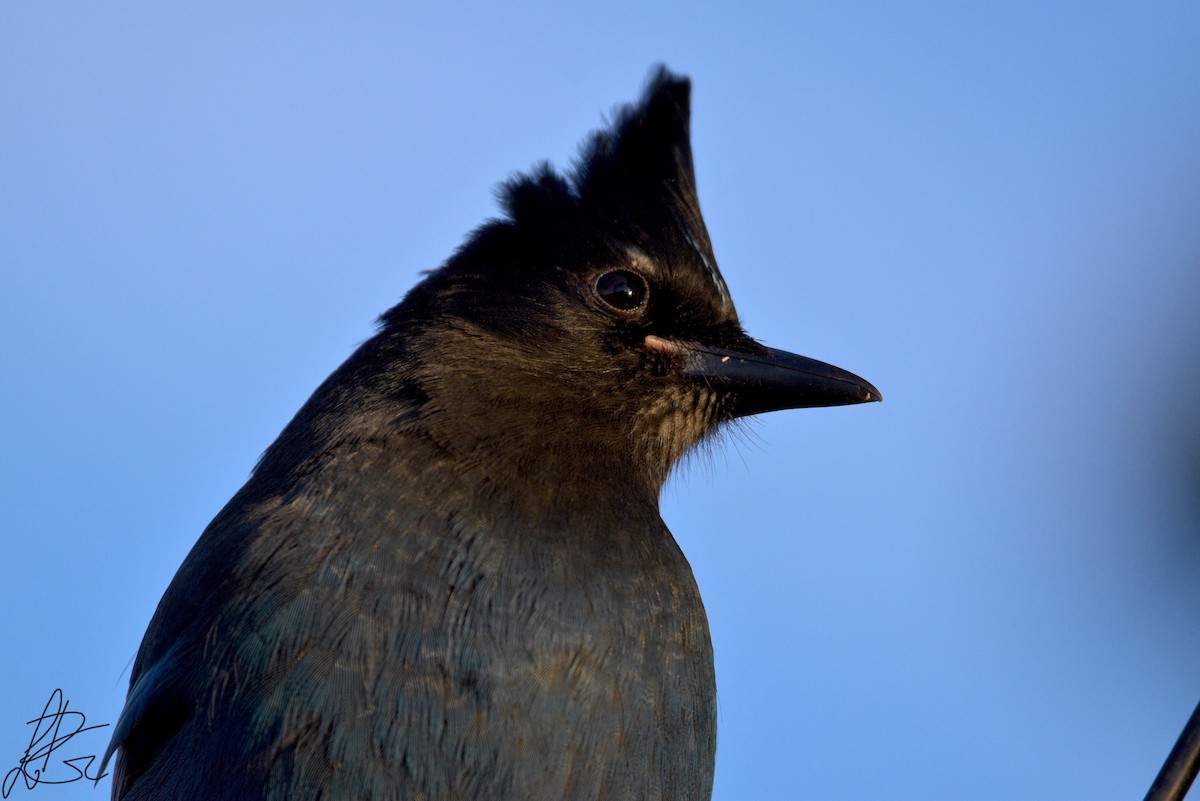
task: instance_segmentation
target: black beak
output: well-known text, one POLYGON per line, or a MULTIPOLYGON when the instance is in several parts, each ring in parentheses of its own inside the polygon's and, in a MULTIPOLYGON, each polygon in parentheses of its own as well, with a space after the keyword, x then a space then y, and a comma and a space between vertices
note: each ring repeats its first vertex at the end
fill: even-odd
POLYGON ((721 349, 688 343, 679 347, 685 359, 682 375, 704 381, 727 397, 727 414, 732 418, 785 409, 845 405, 882 400, 882 395, 873 385, 856 375, 826 363, 787 352, 755 345, 760 352, 721 349))

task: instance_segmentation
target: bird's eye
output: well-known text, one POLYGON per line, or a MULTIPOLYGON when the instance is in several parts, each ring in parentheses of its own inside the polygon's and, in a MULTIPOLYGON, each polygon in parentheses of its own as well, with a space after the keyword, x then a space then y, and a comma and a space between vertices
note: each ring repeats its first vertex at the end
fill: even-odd
POLYGON ((613 308, 622 312, 630 312, 638 310, 646 304, 648 296, 648 287, 644 278, 636 273, 624 270, 614 270, 600 275, 594 284, 595 290, 600 299, 613 308))

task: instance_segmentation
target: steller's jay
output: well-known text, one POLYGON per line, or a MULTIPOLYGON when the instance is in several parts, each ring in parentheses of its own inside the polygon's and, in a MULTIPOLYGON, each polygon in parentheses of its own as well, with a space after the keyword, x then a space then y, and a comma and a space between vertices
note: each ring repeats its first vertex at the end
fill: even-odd
POLYGON ((689 82, 659 68, 641 98, 585 143, 577 166, 565 176, 545 165, 503 186, 503 217, 480 226, 451 258, 381 317, 379 330, 321 385, 262 457, 249 480, 207 527, 168 587, 149 625, 133 668, 130 693, 104 760, 116 753, 113 799, 308 800, 708 799, 713 786, 716 701, 713 658, 705 611, 690 567, 658 513, 660 489, 679 457, 731 419, 772 410, 881 400, 869 382, 830 365, 762 346, 743 332, 700 215, 689 137, 689 82))

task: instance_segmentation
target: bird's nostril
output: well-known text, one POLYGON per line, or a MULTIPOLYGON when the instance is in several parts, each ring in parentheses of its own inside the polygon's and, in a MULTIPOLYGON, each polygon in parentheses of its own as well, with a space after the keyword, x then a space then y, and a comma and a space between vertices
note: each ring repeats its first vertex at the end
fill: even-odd
POLYGON ((672 355, 678 355, 680 352, 680 347, 671 341, 654 335, 647 335, 643 341, 643 345, 646 349, 660 352, 672 355))

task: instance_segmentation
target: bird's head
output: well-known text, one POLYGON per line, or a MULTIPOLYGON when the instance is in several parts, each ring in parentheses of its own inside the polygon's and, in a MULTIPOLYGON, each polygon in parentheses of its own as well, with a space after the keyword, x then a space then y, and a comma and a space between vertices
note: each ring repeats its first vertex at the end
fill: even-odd
POLYGON ((482 465, 509 458, 526 480, 560 481, 565 462, 597 481, 638 482, 657 495, 673 464, 691 447, 734 418, 778 409, 849 404, 881 399, 870 383, 839 368, 760 345, 744 332, 716 260, 700 210, 689 141, 689 82, 662 69, 656 71, 640 103, 619 110, 611 126, 590 136, 573 171, 563 177, 546 164, 503 185, 501 199, 506 216, 479 227, 459 251, 383 317, 383 335, 402 339, 420 362, 411 378, 421 387, 425 422, 450 447, 469 449, 482 465))

